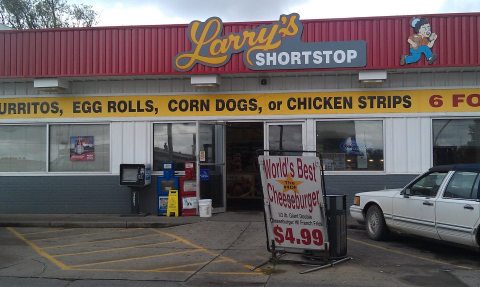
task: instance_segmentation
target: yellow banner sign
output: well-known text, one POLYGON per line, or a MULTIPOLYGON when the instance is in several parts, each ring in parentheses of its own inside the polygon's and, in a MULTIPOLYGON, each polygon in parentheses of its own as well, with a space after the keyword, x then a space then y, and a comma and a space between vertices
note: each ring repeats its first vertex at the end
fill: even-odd
POLYGON ((0 119, 66 118, 129 117, 150 117, 154 118, 167 117, 208 116, 234 116, 307 115, 354 114, 396 113, 480 112, 480 89, 462 89, 460 90, 420 90, 336 92, 292 93, 208 95, 144 96, 51 97, 33 98, 6 98, 0 99, 0 119))

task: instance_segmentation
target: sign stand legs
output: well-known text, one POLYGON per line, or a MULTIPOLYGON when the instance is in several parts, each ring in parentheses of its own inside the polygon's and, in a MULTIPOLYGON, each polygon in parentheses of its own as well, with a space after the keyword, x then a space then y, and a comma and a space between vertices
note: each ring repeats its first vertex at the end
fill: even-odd
POLYGON ((284 260, 280 258, 287 254, 285 253, 280 253, 273 248, 272 247, 271 254, 271 258, 264 262, 254 267, 251 271, 254 271, 270 263, 274 265, 274 266, 278 264, 285 263, 293 263, 300 264, 306 266, 316 266, 316 267, 299 272, 299 274, 305 274, 320 270, 331 267, 333 267, 338 264, 346 262, 352 259, 351 257, 347 257, 340 259, 336 260, 332 260, 327 263, 323 262, 320 262, 317 264, 313 262, 309 262, 298 260, 284 260))
POLYGON ((331 262, 317 267, 300 272, 298 273, 303 274, 304 274, 316 271, 330 267, 332 267, 340 263, 346 262, 352 259, 351 257, 347 257, 339 260, 335 260, 331 262))

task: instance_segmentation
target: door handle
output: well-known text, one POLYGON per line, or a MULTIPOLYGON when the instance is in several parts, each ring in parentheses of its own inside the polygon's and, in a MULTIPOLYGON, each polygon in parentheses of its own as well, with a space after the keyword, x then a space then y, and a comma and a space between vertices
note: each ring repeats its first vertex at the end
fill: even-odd
POLYGON ((428 201, 424 201, 423 204, 424 205, 429 206, 433 206, 433 203, 432 203, 428 201))
POLYGON ((470 204, 469 206, 468 204, 464 206, 464 209, 473 210, 474 209, 470 204))

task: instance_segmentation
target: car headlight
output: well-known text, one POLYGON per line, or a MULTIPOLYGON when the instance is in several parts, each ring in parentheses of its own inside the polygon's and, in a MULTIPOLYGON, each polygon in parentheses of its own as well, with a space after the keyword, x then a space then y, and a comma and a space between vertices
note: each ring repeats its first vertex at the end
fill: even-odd
POLYGON ((359 206, 360 204, 360 196, 355 196, 354 199, 354 205, 355 205, 359 206))

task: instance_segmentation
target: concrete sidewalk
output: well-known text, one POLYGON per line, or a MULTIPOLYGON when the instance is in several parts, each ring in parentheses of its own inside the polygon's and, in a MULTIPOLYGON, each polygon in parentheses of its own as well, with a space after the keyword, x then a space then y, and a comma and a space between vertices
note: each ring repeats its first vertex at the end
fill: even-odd
MULTIPOLYGON (((200 222, 205 221, 245 222, 263 222, 264 218, 262 211, 246 211, 244 212, 228 212, 215 214, 211 217, 188 216, 180 217, 171 217, 151 215, 145 216, 136 216, 112 214, 0 214, 0 227, 45 227, 78 228, 163 228, 200 222)), ((363 228, 347 214, 347 227, 357 229, 363 228)))

